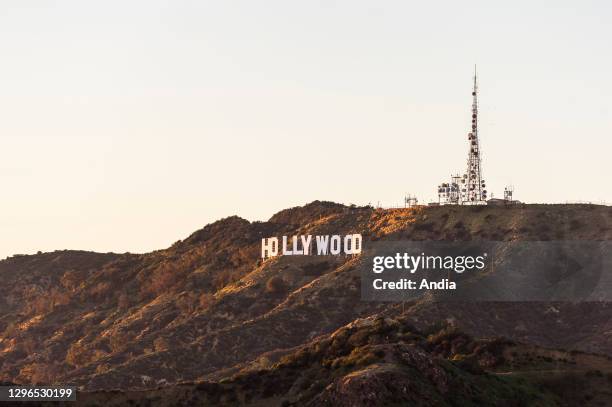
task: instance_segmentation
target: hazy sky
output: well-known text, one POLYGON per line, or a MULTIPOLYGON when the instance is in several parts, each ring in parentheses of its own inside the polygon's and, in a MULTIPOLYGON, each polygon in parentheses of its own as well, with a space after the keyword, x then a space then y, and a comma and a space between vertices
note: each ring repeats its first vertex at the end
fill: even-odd
POLYGON ((165 247, 212 221, 235 213, 250 220, 264 220, 280 209, 320 199, 346 203, 396 205, 408 191, 424 202, 436 197, 436 185, 465 167, 470 116, 472 69, 478 63, 480 90, 480 129, 484 176, 491 192, 500 197, 505 184, 515 184, 516 198, 530 202, 561 202, 569 200, 605 200, 611 203, 612 95, 611 6, 605 1, 428 2, 424 1, 51 1, 3 0, 0 4, 0 205, 0 256, 68 248, 102 251, 146 251, 165 247))

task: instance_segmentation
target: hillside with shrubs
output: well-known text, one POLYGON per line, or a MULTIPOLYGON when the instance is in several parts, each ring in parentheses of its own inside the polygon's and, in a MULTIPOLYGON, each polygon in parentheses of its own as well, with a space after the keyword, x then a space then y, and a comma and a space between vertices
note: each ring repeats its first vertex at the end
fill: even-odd
MULTIPOLYGON (((546 241, 551 240, 612 240, 612 208, 592 205, 525 205, 509 207, 422 207, 387 210, 316 201, 304 206, 281 211, 265 222, 250 222, 235 215, 208 225, 166 249, 144 254, 106 254, 68 250, 11 257, 0 262, 0 367, 0 380, 16 383, 73 383, 84 391, 153 389, 183 383, 223 383, 261 371, 271 372, 282 367, 297 350, 361 318, 401 319, 412 332, 422 332, 435 323, 449 324, 477 341, 500 337, 528 345, 612 356, 611 309, 606 303, 551 304, 547 303, 493 303, 481 308, 476 304, 445 304, 424 300, 403 304, 360 301, 359 256, 299 256, 260 259, 261 238, 272 236, 311 234, 315 235, 361 233, 366 242, 389 239, 432 240, 546 241)), ((426 356, 435 364, 444 364, 456 355, 436 351, 426 356)), ((334 404, 335 397, 331 391, 317 399, 334 404)), ((324 382, 330 385, 341 376, 329 376, 324 382)), ((206 395, 208 401, 217 396, 206 395)))

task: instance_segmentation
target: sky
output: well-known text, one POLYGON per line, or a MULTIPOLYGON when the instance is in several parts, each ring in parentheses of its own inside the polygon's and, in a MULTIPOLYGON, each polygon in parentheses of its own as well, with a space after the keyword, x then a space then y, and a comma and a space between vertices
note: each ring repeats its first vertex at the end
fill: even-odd
POLYGON ((527 202, 612 201, 610 185, 612 140, 612 55, 610 49, 612 6, 606 1, 480 1, 204 1, 52 1, 4 0, 0 4, 0 256, 63 249, 142 252, 164 248, 211 222, 233 214, 252 220, 265 220, 281 209, 319 200, 389 206, 400 205, 407 192, 426 202, 436 198, 436 186, 466 167, 473 67, 478 65, 480 115, 479 132, 487 189, 500 198, 505 185, 515 185, 515 198, 527 202))

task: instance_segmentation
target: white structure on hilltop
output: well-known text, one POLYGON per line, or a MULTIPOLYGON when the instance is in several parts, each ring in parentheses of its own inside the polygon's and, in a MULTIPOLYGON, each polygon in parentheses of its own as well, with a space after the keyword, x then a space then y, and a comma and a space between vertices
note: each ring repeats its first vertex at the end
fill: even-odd
POLYGON ((440 184, 438 188, 439 205, 453 204, 458 205, 485 205, 487 202, 487 194, 485 181, 482 177, 481 162, 481 154, 478 135, 478 104, 477 93, 478 91, 476 69, 474 70, 474 81, 472 94, 473 100, 472 107, 471 130, 468 134, 469 150, 467 164, 467 172, 461 176, 458 174, 452 176, 450 182, 440 184))

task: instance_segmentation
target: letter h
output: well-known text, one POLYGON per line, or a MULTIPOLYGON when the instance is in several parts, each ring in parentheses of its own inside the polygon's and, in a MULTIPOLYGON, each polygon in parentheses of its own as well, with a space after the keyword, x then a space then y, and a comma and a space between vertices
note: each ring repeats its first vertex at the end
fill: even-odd
POLYGON ((278 255, 278 238, 274 237, 269 238, 263 238, 261 248, 261 257, 264 259, 270 257, 274 257, 278 255))

